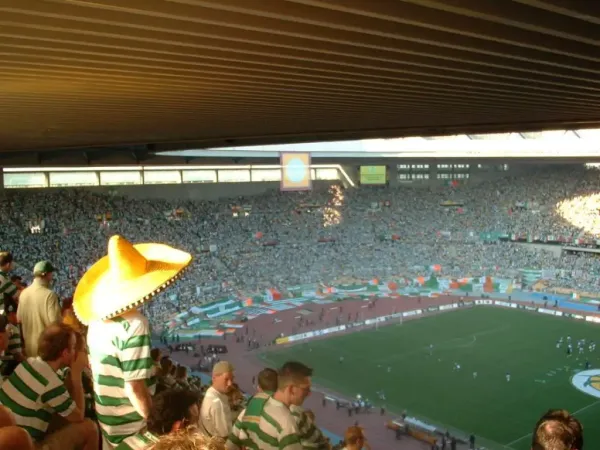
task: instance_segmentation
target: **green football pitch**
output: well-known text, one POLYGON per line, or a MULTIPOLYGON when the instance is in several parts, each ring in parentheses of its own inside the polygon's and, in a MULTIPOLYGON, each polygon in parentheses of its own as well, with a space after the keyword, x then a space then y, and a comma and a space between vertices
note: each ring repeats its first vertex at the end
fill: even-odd
POLYGON ((384 390, 387 409, 397 414, 406 409, 409 414, 443 427, 478 436, 478 444, 489 448, 523 450, 530 449, 531 430, 538 418, 549 408, 563 408, 575 414, 585 428, 586 448, 600 448, 600 428, 596 425, 600 412, 600 391, 596 391, 598 397, 580 392, 571 383, 572 375, 583 370, 587 358, 593 368, 600 368, 600 350, 578 354, 576 340, 600 341, 600 327, 594 324, 523 311, 480 306, 441 314, 331 338, 306 342, 266 351, 260 356, 266 363, 276 366, 288 360, 298 360, 314 368, 313 383, 348 397, 354 397, 359 393, 380 405, 376 392, 384 390), (572 336, 574 355, 567 358, 565 345, 556 349, 557 339, 572 336), (461 366, 460 370, 454 369, 455 362, 461 366), (506 379, 507 371, 511 376, 510 383, 506 379))

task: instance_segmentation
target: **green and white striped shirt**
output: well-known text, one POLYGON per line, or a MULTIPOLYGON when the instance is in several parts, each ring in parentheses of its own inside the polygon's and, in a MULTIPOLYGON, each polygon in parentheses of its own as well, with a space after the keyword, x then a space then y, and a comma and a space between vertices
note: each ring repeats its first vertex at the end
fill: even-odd
POLYGON ((120 443, 114 450, 145 450, 150 448, 160 439, 155 435, 147 430, 146 432, 142 433, 135 434, 134 436, 131 436, 120 443))
POLYGON ((302 450, 301 437, 295 419, 287 406, 264 393, 258 393, 250 400, 246 408, 238 417, 226 442, 226 450, 238 450, 242 448, 257 450, 302 450))
POLYGON ((303 408, 299 406, 291 405, 290 410, 296 421, 300 433, 302 446, 306 449, 313 449, 324 450, 330 448, 329 442, 318 427, 314 423, 312 419, 308 416, 303 408))
POLYGON ((7 273, 0 271, 0 298, 2 298, 2 294, 5 294, 13 298, 17 291, 17 287, 10 279, 7 273))
POLYGON ((16 360, 16 355, 22 353, 22 345, 21 334, 18 326, 9 323, 6 328, 8 335, 8 346, 4 356, 2 359, 7 360, 16 360))
POLYGON ((11 410, 16 420, 16 424, 27 431, 34 440, 38 441, 44 438, 53 413, 57 413, 65 418, 77 407, 65 386, 64 381, 47 363, 37 358, 29 358, 18 366, 10 377, 5 380, 0 389, 0 404, 11 410))
POLYGON ((125 391, 125 382, 143 380, 150 385, 153 374, 153 362, 150 356, 151 344, 149 321, 135 309, 111 320, 91 322, 88 332, 88 344, 95 389, 95 400, 97 417, 104 435, 114 447, 125 439, 138 433, 145 427, 145 421, 133 406, 125 391))

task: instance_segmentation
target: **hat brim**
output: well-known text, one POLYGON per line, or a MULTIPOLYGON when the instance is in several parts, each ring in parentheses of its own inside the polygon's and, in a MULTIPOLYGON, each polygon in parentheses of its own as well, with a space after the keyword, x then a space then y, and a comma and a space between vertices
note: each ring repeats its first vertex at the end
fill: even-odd
POLYGON ((73 297, 73 309, 79 320, 85 325, 97 320, 102 320, 115 317, 133 308, 138 307, 165 289, 177 278, 190 263, 192 259, 191 255, 163 244, 145 243, 132 246, 147 260, 146 274, 126 282, 115 282, 110 275, 109 264, 109 257, 105 256, 95 263, 84 275, 78 284, 73 297))

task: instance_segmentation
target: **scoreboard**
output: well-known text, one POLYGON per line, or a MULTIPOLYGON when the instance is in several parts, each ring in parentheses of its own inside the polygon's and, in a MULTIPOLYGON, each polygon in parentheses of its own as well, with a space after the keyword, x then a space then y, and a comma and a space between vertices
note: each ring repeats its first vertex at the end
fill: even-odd
POLYGON ((360 166, 360 179, 361 185, 382 185, 386 184, 387 178, 387 166, 383 165, 379 166, 360 166))

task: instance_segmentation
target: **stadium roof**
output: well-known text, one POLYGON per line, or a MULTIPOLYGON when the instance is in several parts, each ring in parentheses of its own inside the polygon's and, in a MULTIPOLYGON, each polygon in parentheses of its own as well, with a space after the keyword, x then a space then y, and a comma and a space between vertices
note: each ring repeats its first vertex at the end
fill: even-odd
POLYGON ((409 136, 542 130, 554 128, 575 129, 600 126, 598 107, 600 103, 600 3, 594 1, 532 0, 25 0, 0 0, 0 152, 67 149, 97 146, 107 149, 147 152, 201 148, 409 136))
POLYGON ((582 129, 580 130, 553 130, 537 132, 447 135, 443 136, 398 138, 287 144, 173 151, 159 153, 158 155, 186 157, 204 157, 277 158, 281 152, 298 152, 309 153, 314 157, 340 159, 354 158, 359 160, 364 158, 439 159, 459 158, 464 159, 534 159, 538 158, 555 159, 573 159, 596 160, 600 155, 600 129, 582 129))

